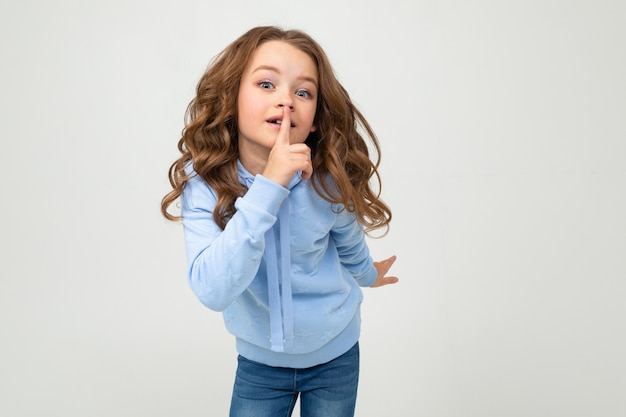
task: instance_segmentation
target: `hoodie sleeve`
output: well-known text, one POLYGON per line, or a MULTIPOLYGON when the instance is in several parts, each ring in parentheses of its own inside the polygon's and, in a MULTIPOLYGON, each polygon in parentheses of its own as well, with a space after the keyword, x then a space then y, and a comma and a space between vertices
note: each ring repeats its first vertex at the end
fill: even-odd
POLYGON ((338 214, 337 221, 331 231, 331 235, 336 245, 342 266, 348 270, 360 286, 365 287, 371 286, 376 280, 378 274, 371 257, 369 253, 369 249, 367 245, 363 228, 358 222, 354 213, 345 209, 338 214))
POLYGON ((246 195, 236 200, 235 206, 237 210, 223 231, 219 227, 213 220, 213 210, 217 201, 217 197, 211 188, 197 175, 187 182, 181 200, 188 269, 188 279, 191 288, 201 302, 209 308, 218 311, 225 309, 250 285, 257 273, 261 262, 265 246, 264 234, 276 221, 276 215, 281 204, 290 192, 286 189, 257 174, 246 195))

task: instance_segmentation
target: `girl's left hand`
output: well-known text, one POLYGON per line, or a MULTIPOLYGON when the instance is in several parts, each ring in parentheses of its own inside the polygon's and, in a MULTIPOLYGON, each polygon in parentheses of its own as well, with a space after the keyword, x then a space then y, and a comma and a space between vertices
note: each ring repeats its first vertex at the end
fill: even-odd
POLYGON ((384 286, 390 284, 394 284, 399 281, 398 277, 392 276, 386 276, 388 271, 396 260, 396 256, 394 255, 387 259, 379 262, 374 262, 374 266, 375 266, 378 272, 378 276, 375 282, 370 287, 379 287, 384 286))

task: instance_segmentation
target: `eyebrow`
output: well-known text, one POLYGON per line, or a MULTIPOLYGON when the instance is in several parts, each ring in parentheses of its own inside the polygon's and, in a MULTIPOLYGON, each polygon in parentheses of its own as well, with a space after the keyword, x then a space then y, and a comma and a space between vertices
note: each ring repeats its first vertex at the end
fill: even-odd
MULTIPOLYGON (((280 74, 280 70, 278 68, 268 65, 260 65, 253 70, 252 73, 254 73, 260 70, 267 70, 275 72, 279 74, 280 74)), ((317 79, 312 77, 306 76, 301 76, 296 79, 300 80, 312 82, 317 88, 318 84, 317 79)))

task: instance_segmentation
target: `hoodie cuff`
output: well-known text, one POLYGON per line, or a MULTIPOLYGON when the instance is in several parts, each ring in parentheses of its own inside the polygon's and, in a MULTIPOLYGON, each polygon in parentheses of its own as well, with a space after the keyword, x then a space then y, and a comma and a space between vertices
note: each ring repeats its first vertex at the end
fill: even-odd
POLYGON ((357 283, 362 287, 369 287, 374 284, 378 276, 378 272, 376 268, 372 267, 367 273, 360 277, 356 279, 357 283))
POLYGON ((250 185, 249 189, 243 198, 247 202, 260 209, 268 212, 274 215, 278 212, 280 206, 289 194, 289 190, 257 173, 254 182, 250 185))

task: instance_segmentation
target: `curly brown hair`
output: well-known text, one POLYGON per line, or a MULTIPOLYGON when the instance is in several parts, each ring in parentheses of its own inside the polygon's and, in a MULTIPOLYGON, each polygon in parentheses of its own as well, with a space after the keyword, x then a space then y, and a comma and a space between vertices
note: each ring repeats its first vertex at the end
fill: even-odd
POLYGON ((169 180, 173 190, 166 194, 161 201, 161 212, 167 219, 175 221, 181 218, 168 212, 168 208, 180 197, 190 177, 185 168, 191 163, 195 172, 214 190, 219 199, 213 214, 215 222, 223 229, 236 210, 234 201, 246 192, 246 187, 239 182, 236 162, 239 156, 238 141, 237 100, 240 80, 250 57, 263 42, 275 40, 286 42, 309 55, 316 65, 318 72, 319 92, 315 120, 316 131, 311 133, 305 142, 310 147, 313 168, 312 185, 321 197, 332 203, 340 204, 354 213, 367 232, 381 228, 387 233, 392 212, 380 198, 381 182, 378 170, 380 159, 380 145, 372 128, 352 102, 347 92, 337 79, 325 53, 318 43, 307 34, 298 30, 283 30, 276 27, 264 26, 252 28, 232 43, 214 58, 197 85, 195 98, 189 103, 185 116, 186 124, 177 148, 182 155, 169 168, 169 180), (376 158, 372 161, 367 144, 360 133, 360 128, 369 138, 376 158), (378 185, 376 191, 369 185, 374 178, 378 185))

